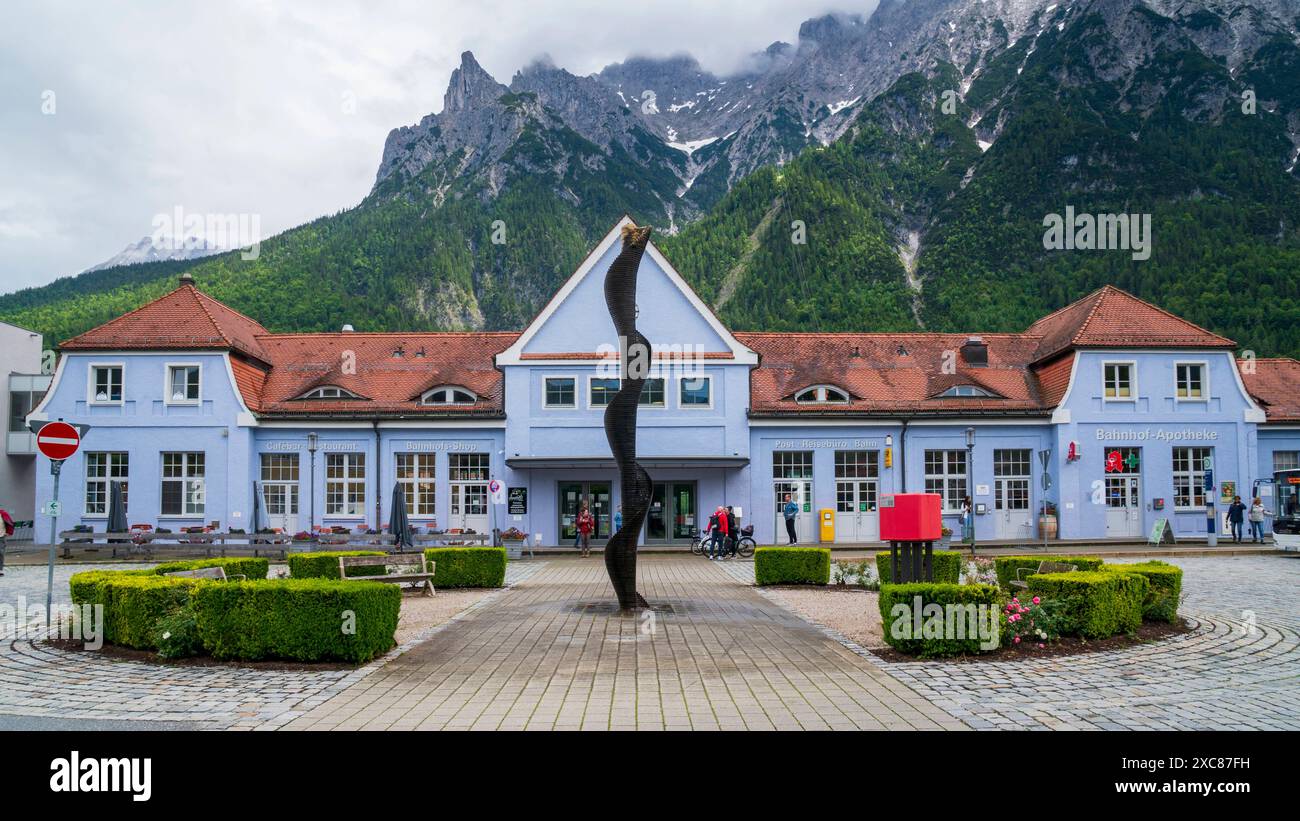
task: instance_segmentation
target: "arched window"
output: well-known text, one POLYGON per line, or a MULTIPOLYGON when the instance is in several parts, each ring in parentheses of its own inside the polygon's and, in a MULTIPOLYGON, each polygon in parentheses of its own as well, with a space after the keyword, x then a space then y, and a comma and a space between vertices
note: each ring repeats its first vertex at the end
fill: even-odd
POLYGON ((363 398, 345 389, 335 386, 323 386, 310 390, 297 398, 301 400, 358 400, 363 398))
POLYGON ((818 385, 803 389, 795 395, 795 401, 800 404, 844 404, 850 401, 847 392, 837 387, 828 385, 818 385))
POLYGON ((979 387, 972 385, 956 385, 943 392, 940 396, 941 398, 962 397, 975 397, 998 398, 998 395, 979 387))
POLYGON ((458 386, 440 386, 426 392, 421 398, 421 405, 459 405, 472 404, 477 401, 477 396, 469 389, 458 386))

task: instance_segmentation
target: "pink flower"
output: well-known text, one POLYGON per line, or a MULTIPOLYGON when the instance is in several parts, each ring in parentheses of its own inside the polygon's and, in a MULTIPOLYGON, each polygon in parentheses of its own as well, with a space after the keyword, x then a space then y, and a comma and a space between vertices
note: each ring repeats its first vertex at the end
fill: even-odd
POLYGON ((1045 644, 1039 642, 1038 647, 1041 649, 1045 647, 1045 644))
POLYGON ((1041 603, 1040 597, 1036 596, 1034 596, 1032 600, 1033 604, 1037 605, 1041 603))
POLYGON ((1013 643, 1018 644, 1019 644, 1021 640, 1019 636, 1017 636, 1013 638, 1013 643))

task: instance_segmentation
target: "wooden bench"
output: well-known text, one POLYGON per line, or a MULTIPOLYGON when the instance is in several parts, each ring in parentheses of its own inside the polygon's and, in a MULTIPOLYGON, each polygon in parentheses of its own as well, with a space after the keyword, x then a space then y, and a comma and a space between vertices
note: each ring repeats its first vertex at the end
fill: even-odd
POLYGON ((1037 569, 1023 568, 1017 568, 1016 579, 1010 581, 1010 585, 1015 588, 1028 589, 1028 583, 1024 576, 1029 575, 1072 572, 1077 571, 1077 565, 1053 561, 1041 561, 1037 569))
POLYGON ((170 572, 163 575, 170 577, 205 579, 221 581, 228 581, 236 578, 245 580, 248 578, 243 574, 236 574, 228 577, 222 566, 195 569, 170 572))
POLYGON ((422 554, 392 554, 385 556, 340 556, 339 562, 340 579, 348 579, 347 569, 351 567, 364 566, 375 566, 405 568, 418 568, 414 571, 383 575, 350 577, 360 580, 375 581, 399 584, 407 582, 411 582, 423 587, 425 596, 434 596, 435 592, 432 580, 435 574, 436 562, 425 560, 422 554))

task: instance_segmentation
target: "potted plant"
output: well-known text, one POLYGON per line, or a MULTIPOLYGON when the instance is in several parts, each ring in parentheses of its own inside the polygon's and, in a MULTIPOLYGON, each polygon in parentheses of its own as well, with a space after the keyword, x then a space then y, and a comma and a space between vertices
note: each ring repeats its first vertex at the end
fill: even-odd
POLYGON ((951 538, 953 533, 952 529, 945 525, 941 527, 941 537, 939 541, 938 549, 946 549, 950 546, 951 538))
POLYGON ((1039 523, 1039 537, 1045 539, 1056 539, 1058 531, 1057 511, 1055 504, 1049 501, 1044 503, 1040 508, 1039 523))

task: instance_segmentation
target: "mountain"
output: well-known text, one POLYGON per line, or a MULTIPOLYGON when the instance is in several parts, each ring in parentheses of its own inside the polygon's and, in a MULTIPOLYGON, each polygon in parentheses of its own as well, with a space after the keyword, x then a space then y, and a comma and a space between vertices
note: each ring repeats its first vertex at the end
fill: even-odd
POLYGON ((153 262, 197 259, 217 253, 223 250, 196 236, 191 236, 179 241, 167 236, 145 236, 136 242, 128 245, 121 251, 108 259, 83 271, 85 273, 123 266, 153 262))
POLYGON ((581 77, 540 58, 502 85, 466 53, 451 78, 441 111, 388 135, 372 192, 359 205, 265 240, 257 261, 228 252, 204 260, 125 266, 0 297, 0 315, 63 340, 163 292, 183 265, 209 293, 281 330, 518 328, 534 315, 597 239, 623 212, 656 226, 669 257, 730 325, 739 329, 1014 330, 1108 281, 1237 340, 1258 355, 1300 355, 1300 0, 886 0, 869 18, 835 14, 806 21, 793 44, 773 43, 732 76, 714 77, 689 56, 629 59, 581 77), (1066 214, 1134 216, 1135 231, 1149 220, 1149 254, 1048 248, 1045 224, 1066 214))

